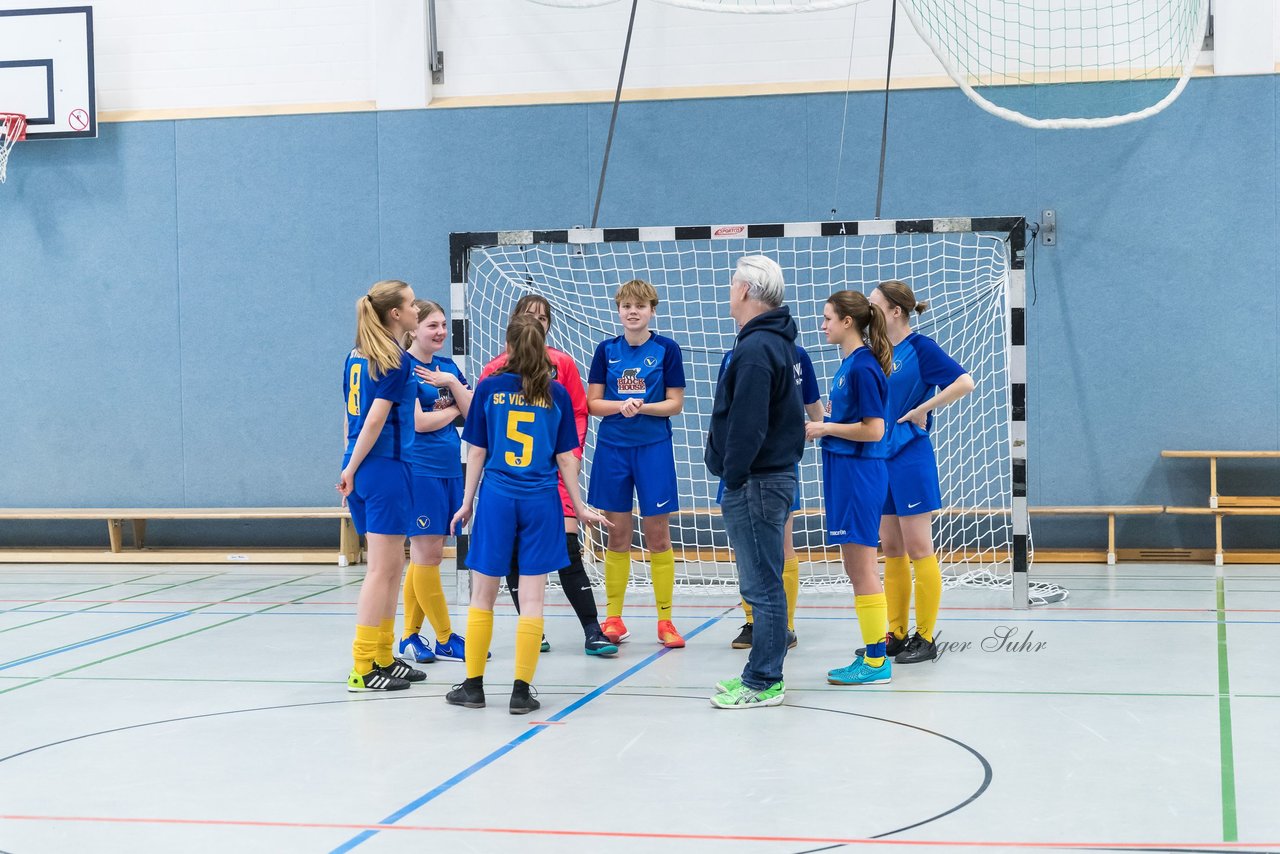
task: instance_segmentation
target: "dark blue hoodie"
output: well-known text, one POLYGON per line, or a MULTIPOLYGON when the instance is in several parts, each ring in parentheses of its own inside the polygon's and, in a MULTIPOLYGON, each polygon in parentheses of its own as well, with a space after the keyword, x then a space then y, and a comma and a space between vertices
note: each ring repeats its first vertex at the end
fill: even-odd
POLYGON ((764 313, 749 321, 739 332, 731 358, 717 385, 704 460, 709 471, 722 478, 727 489, 740 488, 750 475, 790 471, 802 457, 805 440, 804 426, 805 418, 799 386, 795 380, 797 359, 795 343, 797 328, 786 305, 764 313))

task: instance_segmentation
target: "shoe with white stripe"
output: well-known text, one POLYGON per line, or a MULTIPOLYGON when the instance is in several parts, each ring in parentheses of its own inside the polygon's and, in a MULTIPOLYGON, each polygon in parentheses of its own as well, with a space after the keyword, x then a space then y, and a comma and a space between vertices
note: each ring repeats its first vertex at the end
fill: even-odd
POLYGON ((375 668, 382 671, 393 678, 402 679, 410 683, 423 682, 426 678, 425 672, 415 669, 402 659, 393 657, 391 664, 383 666, 375 664, 375 668))
POLYGON ((353 670, 349 676, 347 684, 347 691, 354 693, 408 690, 410 683, 406 679, 394 677, 378 667, 374 667, 370 672, 364 674, 360 674, 353 670))

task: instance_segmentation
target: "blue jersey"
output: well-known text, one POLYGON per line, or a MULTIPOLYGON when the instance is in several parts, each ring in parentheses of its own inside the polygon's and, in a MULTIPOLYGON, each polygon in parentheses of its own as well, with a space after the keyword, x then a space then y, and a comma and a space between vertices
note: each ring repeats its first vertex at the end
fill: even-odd
POLYGON ((410 378, 410 358, 402 351, 399 366, 375 380, 370 376, 370 365, 365 357, 352 350, 346 359, 343 388, 347 404, 347 434, 346 457, 350 457, 365 421, 369 409, 375 399, 385 399, 391 401, 391 407, 378 438, 366 456, 408 461, 414 444, 414 390, 410 378))
MULTIPOLYGON (((891 459, 907 444, 914 439, 928 434, 928 429, 922 429, 910 422, 898 424, 897 420, 933 396, 935 388, 945 388, 968 371, 943 351, 939 345, 929 337, 912 332, 895 347, 893 369, 888 382, 889 393, 886 420, 886 429, 881 456, 891 459)), ((929 413, 927 422, 928 428, 932 428, 933 414, 929 413)))
MULTIPOLYGON (((807 406, 820 400, 820 393, 815 370, 811 359, 802 346, 795 346, 797 360, 793 366, 796 384, 800 387, 802 403, 807 406)), ((724 354, 717 376, 717 382, 722 378, 730 363, 733 352, 732 350, 724 354)))
MULTIPOLYGON (((680 345, 670 339, 651 333, 648 340, 633 348, 622 335, 601 342, 596 349, 589 372, 588 384, 604 386, 604 399, 614 402, 639 397, 645 404, 665 401, 667 388, 684 388, 686 384, 680 345)), ((670 439, 672 433, 670 418, 640 414, 629 418, 616 414, 604 417, 597 433, 597 442, 624 447, 640 446, 670 439)))
MULTIPOLYGON (((456 427, 450 423, 430 432, 417 432, 411 459, 414 474, 441 478, 462 477, 460 445, 461 441, 456 427)), ((439 389, 413 374, 409 382, 415 387, 417 400, 424 412, 447 409, 456 403, 449 389, 439 389)), ((428 362, 423 362, 410 355, 411 367, 423 366, 432 371, 443 371, 457 376, 465 387, 471 388, 454 360, 436 355, 428 362)))
POLYGON ((571 400, 564 387, 553 381, 550 386, 551 406, 536 406, 526 403, 521 392, 521 378, 517 374, 499 373, 483 380, 477 386, 461 439, 469 444, 489 450, 484 467, 486 488, 493 488, 510 496, 519 497, 538 491, 558 492, 556 454, 573 451, 579 447, 571 400))
MULTIPOLYGON (((867 418, 887 419, 887 379, 878 361, 868 346, 864 346, 857 349, 843 360, 833 380, 830 393, 828 414, 824 421, 846 424, 856 424, 867 418)), ((833 453, 862 457, 874 455, 880 443, 859 442, 828 435, 822 438, 822 448, 833 453)))

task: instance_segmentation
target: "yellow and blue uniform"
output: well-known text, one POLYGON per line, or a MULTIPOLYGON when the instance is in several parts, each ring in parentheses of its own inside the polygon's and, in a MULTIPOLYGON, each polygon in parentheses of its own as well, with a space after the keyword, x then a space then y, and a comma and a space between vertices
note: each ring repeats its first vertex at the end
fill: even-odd
MULTIPOLYGON (((815 370, 811 359, 803 347, 795 344, 796 360, 793 366, 796 384, 801 390, 802 402, 806 407, 820 400, 820 393, 815 370)), ((799 463, 796 467, 797 489, 790 511, 797 512, 801 509, 801 503, 799 489, 799 463)), ((728 351, 723 358, 717 376, 717 384, 721 380, 731 361, 732 351, 728 351)), ((725 487, 722 479, 718 485, 716 500, 717 505, 722 504, 725 487)))
POLYGON ((391 402, 390 410, 380 433, 356 473, 352 491, 347 501, 355 527, 360 534, 404 535, 412 508, 412 489, 410 459, 414 441, 413 417, 415 392, 410 379, 410 361, 407 354, 402 351, 399 366, 375 379, 371 378, 369 361, 353 349, 347 357, 344 372, 344 393, 347 403, 347 443, 342 465, 346 467, 374 399, 385 399, 391 402))
POLYGON ((505 577, 510 571, 514 549, 520 575, 541 575, 562 569, 569 565, 561 504, 558 489, 556 456, 580 447, 570 397, 562 385, 550 383, 550 406, 534 406, 524 399, 519 375, 501 372, 478 383, 461 439, 470 445, 488 449, 467 559, 469 568, 488 576, 505 577))
MULTIPOLYGON (((873 547, 878 546, 880 516, 888 486, 885 461, 876 454, 880 443, 858 442, 829 435, 822 438, 824 498, 828 541, 835 544, 852 543, 873 547)), ((845 424, 856 424, 867 418, 887 418, 887 379, 876 357, 868 347, 862 346, 843 360, 832 382, 826 421, 845 424)))
POLYGON ((888 380, 888 401, 886 409, 886 432, 876 452, 885 458, 889 485, 882 511, 884 515, 908 516, 938 511, 942 505, 936 460, 929 434, 933 421, 933 412, 929 413, 925 430, 910 422, 896 423, 900 418, 932 397, 936 388, 944 388, 968 372, 929 337, 913 332, 895 347, 893 370, 888 380))
MULTIPOLYGON (((409 536, 446 535, 452 518, 462 503, 464 487, 459 434, 455 426, 451 422, 432 432, 417 432, 411 456, 413 476, 413 508, 409 536)), ((416 398, 424 412, 447 409, 456 403, 448 388, 439 389, 414 374, 409 381, 415 386, 416 398)), ((412 367, 423 366, 430 370, 448 372, 458 377, 464 386, 470 387, 464 375, 453 360, 436 355, 427 363, 410 356, 412 367)))
MULTIPOLYGON (((631 512, 635 492, 642 517, 664 514, 679 510, 679 494, 676 476, 670 418, 641 414, 628 418, 616 413, 603 418, 597 432, 597 440, 589 488, 589 503, 607 512, 631 512)), ((604 400, 617 401, 638 398, 645 403, 659 403, 665 400, 668 388, 684 388, 686 384, 681 349, 675 341, 651 332, 649 338, 638 346, 632 346, 621 336, 605 340, 596 347, 588 378, 588 384, 604 386, 604 400)))

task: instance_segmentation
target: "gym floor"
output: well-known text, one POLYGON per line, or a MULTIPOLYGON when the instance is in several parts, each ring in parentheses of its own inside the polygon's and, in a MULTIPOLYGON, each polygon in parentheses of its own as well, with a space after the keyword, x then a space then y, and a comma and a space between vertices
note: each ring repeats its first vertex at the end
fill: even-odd
MULTIPOLYGON (((1280 851, 1280 767, 1275 762, 1280 695, 1271 653, 1280 632, 1280 567, 1176 565, 1038 567, 1035 578, 1060 582, 1072 591, 1067 602, 1026 611, 1009 610, 1009 592, 955 589, 944 594, 938 662, 898 667, 889 686, 846 688, 826 685, 825 670, 850 661, 857 634, 849 591, 802 592, 797 624, 800 645, 786 659, 787 705, 741 713, 714 710, 707 701, 716 680, 739 673, 745 654, 728 646, 742 622, 733 596, 677 594, 675 621, 689 641, 687 649, 665 651, 654 642, 654 608, 648 590, 630 590, 626 615, 632 637, 614 660, 585 657, 577 622, 559 594, 549 596, 547 634, 553 650, 542 656, 535 681, 544 708, 527 718, 507 714, 515 618, 505 595, 499 603, 484 711, 447 706, 442 694, 464 675, 461 663, 427 664, 428 681, 396 695, 350 695, 345 689, 359 567, 7 566, 0 576, 0 852, 521 852, 744 852, 1017 850, 1034 848, 1232 851, 1280 851)), ((464 632, 465 608, 454 608, 455 631, 464 632)))

